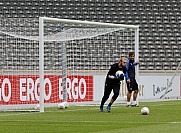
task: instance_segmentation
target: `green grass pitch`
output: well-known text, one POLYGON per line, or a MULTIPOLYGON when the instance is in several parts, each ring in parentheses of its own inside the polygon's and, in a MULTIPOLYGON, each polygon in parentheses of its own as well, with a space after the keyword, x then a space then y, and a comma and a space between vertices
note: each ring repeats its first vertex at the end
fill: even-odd
POLYGON ((47 108, 45 113, 27 112, 0 112, 0 133, 61 133, 89 133, 87 132, 94 133, 130 133, 128 132, 137 133, 181 133, 181 103, 180 99, 175 101, 149 102, 142 102, 139 107, 131 107, 117 106, 111 108, 111 113, 107 113, 105 108, 103 113, 99 112, 99 106, 93 106, 83 107, 85 106, 77 107, 70 107, 64 110, 60 110, 56 108, 47 108), (147 106, 150 110, 150 115, 141 115, 140 111, 143 106, 147 106))

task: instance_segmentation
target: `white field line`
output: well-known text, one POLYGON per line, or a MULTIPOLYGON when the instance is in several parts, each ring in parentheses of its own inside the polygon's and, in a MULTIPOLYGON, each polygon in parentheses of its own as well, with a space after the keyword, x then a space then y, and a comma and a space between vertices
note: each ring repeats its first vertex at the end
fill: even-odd
MULTIPOLYGON (((12 113, 6 112, 2 112, 4 113, 0 113, 0 117, 11 116, 25 115, 30 114, 28 115, 36 113, 41 113, 39 112, 31 112, 21 113, 23 112, 16 113, 10 112, 12 113)), ((78 111, 91 110, 96 110, 99 108, 95 107, 97 108, 82 109, 70 110, 66 109, 68 110, 54 111, 46 111, 45 113, 57 112, 58 113, 72 112, 78 111)))
POLYGON ((29 114, 38 113, 40 112, 36 112, 30 113, 31 112, 21 113, 15 113, 17 114, 10 112, 12 113, 5 113, 7 112, 0 114, 0 117, 11 116, 26 115, 29 114))
MULTIPOLYGON (((86 121, 88 120, 84 121, 61 121, 57 120, 59 121, 51 120, 36 120, 38 119, 34 120, 23 120, 25 119, 21 120, 1 120, 0 118, 0 122, 39 122, 48 123, 52 122, 53 124, 68 123, 73 123, 71 122, 76 123, 109 123, 109 121, 86 121)), ((0 117, 13 116, 24 115, 28 115, 36 113, 40 113, 38 112, 32 112, 34 113, 26 112, 28 113, 24 113, 10 114, 6 114, 0 115, 0 117)), ((146 123, 151 124, 181 124, 181 121, 175 121, 171 122, 146 122, 146 123)), ((97 108, 92 108, 90 109, 80 109, 72 110, 60 111, 60 113, 67 112, 88 110, 97 110, 97 108)), ((126 124, 134 124, 135 122, 121 122, 123 125, 123 123, 126 124)), ((136 122, 138 123, 144 124, 145 122, 136 122)), ((112 123, 117 123, 117 121, 112 121, 112 123)), ((164 105, 166 104, 163 104, 160 106, 164 105)), ((118 107, 114 107, 112 108, 116 108, 118 107)), ((57 112, 59 111, 55 111, 53 112, 57 112)), ((18 125, 20 124, 16 124, 14 125, 18 125)), ((51 112, 50 110, 49 112, 51 112)))
POLYGON ((176 122, 168 122, 171 124, 181 124, 181 121, 176 121, 178 122, 174 121, 176 122))
MULTIPOLYGON (((171 103, 167 104, 169 103, 162 104, 161 102, 161 104, 157 104, 149 105, 150 106, 170 106, 177 105, 181 105, 181 103, 173 103, 175 104, 171 103)), ((144 106, 149 106, 147 105, 141 105, 144 106)))
MULTIPOLYGON (((42 123, 40 122, 46 123, 50 123, 48 124, 53 123, 54 125, 56 124, 60 125, 62 123, 110 123, 110 121, 90 121, 92 120, 88 121, 87 120, 85 121, 71 121, 73 120, 69 121, 64 121, 60 120, 62 121, 58 120, 57 121, 53 120, 36 120, 38 119, 34 120, 26 120, 22 119, 24 120, 0 120, 0 122, 38 122, 42 123)), ((146 122, 147 123, 150 124, 181 124, 181 121, 177 121, 173 122, 146 122)), ((121 124, 135 124, 135 122, 125 122, 121 121, 121 124)), ((144 124, 146 123, 140 121, 136 123, 144 124)), ((118 121, 112 121, 112 123, 118 123, 118 121)), ((18 125, 20 124, 16 124, 14 125, 18 125)))
MULTIPOLYGON (((90 108, 78 109, 72 110, 64 109, 66 110, 57 111, 59 110, 55 111, 47 111, 44 113, 50 113, 55 112, 59 113, 74 112, 78 111, 91 110, 99 110, 98 106, 94 106, 96 107, 90 108)), ((0 117, 11 116, 26 115, 28 115, 36 113, 41 113, 39 112, 30 112, 22 113, 24 112, 16 113, 11 113, 13 112, 9 113, 5 112, 1 114, 0 112, 0 117)), ((171 104, 166 103, 164 104, 160 104, 146 105, 141 105, 141 107, 146 106, 169 106, 178 105, 181 103, 175 103, 173 104, 169 103, 171 104)), ((124 106, 122 105, 118 106, 112 106, 112 108, 116 108, 124 106)), ((133 107, 136 108, 138 107, 133 107)), ((139 113, 134 113, 137 114, 139 113)))

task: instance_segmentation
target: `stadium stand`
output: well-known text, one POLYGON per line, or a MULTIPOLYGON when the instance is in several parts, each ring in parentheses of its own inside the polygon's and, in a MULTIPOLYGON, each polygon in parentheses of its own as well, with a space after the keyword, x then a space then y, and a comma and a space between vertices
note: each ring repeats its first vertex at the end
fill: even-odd
MULTIPOLYGON (((178 64, 180 60, 181 52, 181 11, 181 0, 143 0, 145 1, 137 0, 73 0, 13 0, 2 0, 0 3, 0 18, 37 18, 41 16, 60 18, 82 20, 102 22, 120 23, 127 24, 140 25, 140 60, 144 62, 142 62, 140 68, 142 70, 174 70, 178 64)), ((6 56, 1 54, 0 63, 5 69, 9 64, 12 68, 11 64, 10 59, 6 59, 6 62, 3 61, 6 56)), ((3 46, 4 48, 6 47, 9 52, 13 46, 3 46)), ((29 55, 22 51, 22 55, 29 55)), ((9 58, 14 58, 15 61, 16 59, 13 55, 9 58)), ((25 58, 24 64, 28 63, 26 61, 26 57, 25 58)), ((0 38, 1 42, 3 41, 3 38, 0 38)), ((51 64, 51 61, 46 61, 50 64, 51 64)), ((2 48, 2 42, 1 45, 2 48)))

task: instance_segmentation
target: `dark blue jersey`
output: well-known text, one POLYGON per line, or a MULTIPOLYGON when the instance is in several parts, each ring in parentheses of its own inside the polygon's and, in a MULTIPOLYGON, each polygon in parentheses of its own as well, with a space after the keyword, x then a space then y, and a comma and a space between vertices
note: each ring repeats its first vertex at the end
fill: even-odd
POLYGON ((135 78, 135 67, 137 64, 137 62, 132 61, 128 59, 126 66, 127 71, 129 79, 130 78, 135 78))

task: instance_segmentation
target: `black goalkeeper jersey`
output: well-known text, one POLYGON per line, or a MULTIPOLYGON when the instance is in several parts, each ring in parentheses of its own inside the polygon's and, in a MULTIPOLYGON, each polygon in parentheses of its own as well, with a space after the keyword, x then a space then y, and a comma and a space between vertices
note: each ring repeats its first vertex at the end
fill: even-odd
POLYGON ((115 83, 120 83, 120 80, 124 80, 124 78, 119 80, 120 79, 112 79, 108 77, 111 76, 115 76, 117 71, 119 71, 117 70, 123 71, 124 74, 126 74, 126 67, 123 67, 119 68, 118 63, 114 63, 116 64, 111 65, 111 67, 108 72, 106 78, 106 82, 109 83, 113 84, 112 83, 114 84, 115 83))

